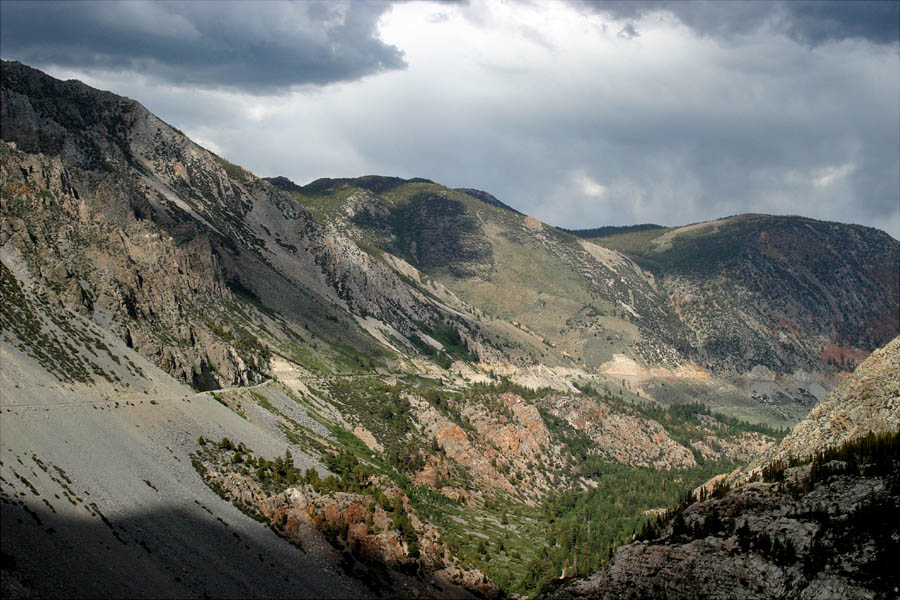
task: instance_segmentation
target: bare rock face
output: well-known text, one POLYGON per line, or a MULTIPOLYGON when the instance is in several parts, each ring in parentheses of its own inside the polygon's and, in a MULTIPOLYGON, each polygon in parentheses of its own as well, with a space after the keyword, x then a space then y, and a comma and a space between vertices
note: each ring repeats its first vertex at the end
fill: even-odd
POLYGON ((425 354, 415 343, 445 325, 457 332, 462 351, 493 367, 532 367, 538 362, 595 372, 613 355, 623 352, 649 370, 703 368, 712 375, 756 379, 754 372, 794 380, 813 379, 819 399, 832 384, 828 377, 897 332, 900 287, 896 278, 900 244, 875 230, 797 219, 749 215, 667 231, 630 255, 566 234, 515 212, 484 192, 448 189, 427 181, 377 177, 319 181, 302 188, 280 177, 267 182, 195 144, 134 101, 75 82, 61 82, 24 65, 3 62, 0 134, 12 153, 2 180, 11 215, 0 232, 0 241, 29 256, 32 273, 63 303, 90 316, 99 308, 109 313, 120 336, 169 372, 201 389, 257 382, 269 373, 266 341, 277 347, 293 337, 281 327, 268 340, 261 331, 210 328, 203 317, 222 323, 235 315, 209 314, 209 306, 245 308, 246 293, 299 328, 329 318, 341 325, 316 331, 327 339, 339 328, 347 339, 337 341, 364 353, 379 346, 356 325, 361 321, 378 342, 425 354), (516 330, 492 327, 488 315, 513 295, 527 297, 538 287, 541 297, 512 309, 516 330), (550 327, 547 301, 564 306, 550 327), (546 272, 535 280, 526 268, 539 262, 546 272))
POLYGON ((590 577, 563 585, 548 593, 546 598, 721 598, 885 598, 894 595, 900 581, 890 565, 900 537, 897 521, 900 510, 897 473, 870 477, 837 476, 798 492, 781 483, 750 483, 717 498, 691 505, 657 540, 621 546, 608 566, 590 577))
POLYGON ((573 396, 555 396, 548 399, 549 412, 564 419, 577 430, 583 431, 596 443, 602 455, 611 460, 634 466, 652 466, 658 468, 688 468, 697 465, 693 453, 673 440, 659 423, 636 416, 614 411, 604 404, 585 397, 573 396))
MULTIPOLYGON (((417 419, 426 433, 442 451, 443 457, 430 455, 430 460, 419 475, 419 480, 435 487, 440 472, 446 473, 450 462, 462 467, 472 474, 481 490, 495 489, 514 494, 528 503, 533 503, 556 491, 563 482, 576 483, 579 479, 569 456, 558 441, 554 440, 535 401, 527 400, 513 393, 503 393, 498 396, 464 404, 459 411, 466 429, 455 423, 431 406, 421 401, 413 402, 417 419)), ((454 499, 466 493, 459 489, 448 488, 438 491, 454 499)), ((555 396, 537 402, 554 403, 555 396)), ((623 456, 627 453, 623 448, 617 447, 623 456)))
MULTIPOLYGON (((417 398, 410 399, 414 414, 424 433, 435 445, 435 451, 428 454, 424 465, 416 477, 417 482, 428 485, 447 496, 455 499, 466 494, 463 490, 440 485, 454 464, 470 472, 481 490, 495 489, 514 494, 530 504, 552 494, 563 485, 591 485, 578 475, 577 465, 558 440, 548 428, 548 420, 560 419, 577 431, 582 432, 593 442, 598 456, 607 461, 633 466, 673 469, 691 468, 697 465, 693 452, 675 441, 658 422, 640 416, 627 407, 612 408, 601 401, 587 397, 551 394, 538 399, 527 400, 513 393, 504 393, 462 403, 457 407, 463 427, 429 404, 417 398)), ((744 433, 732 439, 717 438, 711 430, 706 440, 697 442, 698 450, 711 460, 738 460, 761 448, 767 448, 772 442, 771 438, 755 433, 744 433)))
POLYGON ((768 436, 755 432, 742 432, 736 439, 723 439, 714 435, 705 436, 703 440, 692 442, 691 446, 700 452, 704 459, 713 461, 724 460, 745 463, 761 455, 774 445, 774 440, 768 436))
MULTIPOLYGON (((428 436, 434 439, 448 459, 470 470, 477 479, 481 488, 496 488, 510 493, 514 491, 514 486, 495 466, 499 452, 492 447, 485 447, 479 443, 478 437, 472 436, 455 423, 451 421, 434 408, 423 403, 416 403, 417 418, 423 425, 428 436)), ((486 424, 482 423, 482 429, 486 424)))
POLYGON ((3 239, 6 251, 18 254, 32 274, 39 292, 59 299, 65 306, 101 321, 111 317, 113 327, 126 342, 174 375, 203 389, 225 385, 241 385, 258 379, 259 371, 253 367, 259 358, 245 353, 243 358, 236 350, 211 332, 209 325, 197 316, 205 302, 231 299, 219 262, 208 237, 201 234, 180 242, 148 220, 138 219, 119 200, 121 194, 138 193, 105 178, 95 185, 87 174, 65 167, 58 157, 22 153, 5 143, 1 148, 0 185, 15 193, 2 195, 3 213, 17 217, 10 220, 3 239))

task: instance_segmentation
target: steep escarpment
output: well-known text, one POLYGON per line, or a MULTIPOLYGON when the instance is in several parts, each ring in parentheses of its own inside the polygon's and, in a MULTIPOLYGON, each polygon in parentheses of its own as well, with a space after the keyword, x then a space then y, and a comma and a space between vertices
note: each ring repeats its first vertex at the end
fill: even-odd
MULTIPOLYGON (((11 212, 26 216, 18 226, 60 237, 50 210, 38 210, 34 194, 52 197, 66 216, 127 232, 138 222, 151 235, 160 235, 197 262, 165 277, 146 268, 137 282, 99 280, 85 269, 69 274, 87 287, 118 290, 122 306, 112 314, 118 331, 183 379, 203 388, 257 381, 268 372, 266 349, 285 352, 290 344, 333 343, 367 354, 425 356, 445 367, 468 351, 491 368, 527 369, 538 364, 596 374, 619 353, 649 369, 662 368, 672 373, 700 369, 728 379, 749 397, 781 399, 792 407, 775 417, 793 419, 833 385, 833 377, 898 332, 898 242, 874 230, 805 219, 747 215, 675 229, 650 228, 600 238, 580 239, 520 214, 483 191, 448 189, 428 180, 370 176, 353 179, 323 179, 301 187, 282 177, 265 181, 198 146, 132 100, 96 90, 75 81, 61 82, 16 63, 4 63, 2 139, 13 144, 4 177, 11 212), (223 331, 197 323, 190 329, 167 321, 158 301, 144 297, 143 289, 169 288, 185 307, 174 313, 182 323, 187 311, 208 312, 195 298, 202 296, 257 309, 254 301, 286 318, 286 325, 254 328, 266 318, 254 313, 223 331), (451 327, 462 342, 456 354, 439 337, 451 327), (206 281, 173 282, 195 271, 206 281)), ((98 245, 95 253, 106 256, 116 245, 114 240, 98 245)), ((130 236, 131 261, 137 261, 137 239, 130 236)), ((20 252, 29 254, 29 245, 13 241, 20 252)), ((145 248, 147 257, 163 250, 145 248)))
POLYGON ((5 216, 0 234, 4 254, 29 273, 36 293, 47 295, 59 304, 110 326, 128 343, 179 378, 200 388, 256 381, 264 367, 265 351, 249 338, 242 353, 213 333, 208 321, 199 318, 205 304, 234 301, 209 237, 200 235, 179 242, 149 220, 135 218, 134 212, 121 202, 122 196, 140 198, 140 191, 113 177, 99 178, 94 186, 90 176, 74 168, 67 169, 57 157, 22 153, 5 145, 1 149, 0 183, 3 187, 2 206, 5 216))
POLYGON ((575 238, 469 190, 450 190, 432 182, 392 180, 389 185, 371 186, 371 178, 360 178, 292 188, 297 201, 363 244, 399 256, 428 276, 440 282, 485 316, 511 322, 528 336, 526 348, 532 361, 593 369, 610 357, 609 341, 615 339, 614 349, 626 344, 628 353, 654 364, 679 366, 691 358, 680 350, 688 348, 687 333, 645 272, 627 258, 575 238))
POLYGON ((843 443, 857 439, 869 433, 890 433, 900 428, 900 336, 873 353, 841 384, 810 412, 808 416, 795 426, 789 435, 776 446, 758 457, 746 471, 750 474, 759 471, 774 463, 787 462, 794 458, 810 457, 843 443))

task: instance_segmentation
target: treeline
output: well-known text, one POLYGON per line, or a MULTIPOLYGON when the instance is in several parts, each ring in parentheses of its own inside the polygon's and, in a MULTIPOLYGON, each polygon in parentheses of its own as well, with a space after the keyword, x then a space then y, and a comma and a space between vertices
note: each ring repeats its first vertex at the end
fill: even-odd
POLYGON ((261 456, 256 455, 241 443, 235 444, 225 436, 218 442, 212 442, 200 437, 197 442, 200 447, 199 456, 194 458, 196 470, 205 473, 202 463, 198 466, 199 459, 217 462, 243 474, 252 476, 268 495, 273 495, 279 493, 292 486, 310 484, 317 493, 343 492, 379 495, 380 490, 369 482, 375 472, 372 468, 359 462, 356 456, 351 452, 343 450, 338 453, 324 454, 322 458, 326 467, 335 474, 322 478, 316 469, 308 468, 305 472, 295 467, 291 450, 286 448, 284 456, 278 456, 273 460, 268 460, 261 456))
POLYGON ((862 437, 828 449, 811 457, 793 457, 787 460, 777 460, 766 466, 762 472, 762 480, 766 482, 784 482, 786 469, 810 464, 810 471, 806 479, 809 485, 813 484, 835 474, 862 475, 885 475, 894 472, 900 464, 900 428, 895 431, 877 434, 872 432, 862 437))
POLYGON ((532 389, 513 382, 507 376, 494 376, 496 380, 489 383, 476 383, 471 385, 468 390, 467 396, 472 397, 485 394, 492 395, 496 395, 504 393, 512 393, 519 396, 524 399, 531 400, 542 398, 553 393, 560 393, 550 388, 542 388, 532 389))

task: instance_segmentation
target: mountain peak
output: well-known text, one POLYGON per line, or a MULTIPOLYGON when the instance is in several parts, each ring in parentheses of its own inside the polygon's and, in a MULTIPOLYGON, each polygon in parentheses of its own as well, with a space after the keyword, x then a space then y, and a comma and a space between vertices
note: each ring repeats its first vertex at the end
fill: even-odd
POLYGON ((484 202, 490 205, 524 216, 524 213, 521 212, 504 203, 491 194, 481 190, 470 188, 455 188, 455 191, 461 192, 484 202))

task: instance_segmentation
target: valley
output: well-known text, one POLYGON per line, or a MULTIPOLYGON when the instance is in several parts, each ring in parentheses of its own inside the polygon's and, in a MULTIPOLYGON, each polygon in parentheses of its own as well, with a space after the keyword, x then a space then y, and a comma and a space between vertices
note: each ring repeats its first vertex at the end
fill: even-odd
MULTIPOLYGON (((0 481, 4 596, 189 597, 576 597, 584 592, 554 582, 628 564, 620 547, 712 478, 784 460, 898 428, 896 369, 870 363, 896 354, 900 307, 900 243, 877 229, 784 216, 741 215, 683 227, 567 232, 520 213, 484 191, 448 188, 428 180, 376 176, 316 180, 302 187, 283 177, 263 179, 203 148, 132 100, 3 61, 0 103, 0 292, 0 481), (809 419, 829 419, 836 405, 857 407, 836 422, 866 424, 811 447, 809 419), (866 401, 847 399, 865 379, 866 401)), ((896 493, 873 493, 879 502, 896 511, 896 493)))

